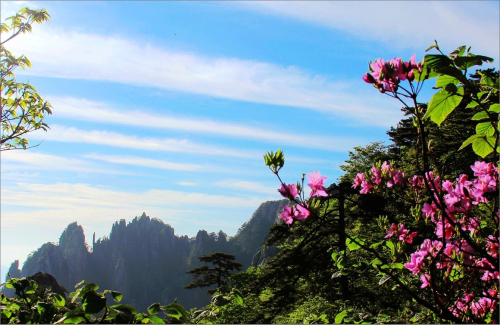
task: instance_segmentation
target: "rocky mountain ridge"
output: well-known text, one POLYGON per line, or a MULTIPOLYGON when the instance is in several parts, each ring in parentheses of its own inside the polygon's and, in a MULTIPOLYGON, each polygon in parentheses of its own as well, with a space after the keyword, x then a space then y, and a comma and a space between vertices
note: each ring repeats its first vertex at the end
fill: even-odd
POLYGON ((12 277, 30 276, 38 272, 46 272, 51 274, 69 291, 73 291, 74 285, 84 279, 87 283, 93 282, 99 285, 101 289, 108 289, 123 292, 123 303, 130 303, 140 309, 146 309, 151 303, 158 302, 165 304, 172 302, 176 299, 187 308, 200 307, 209 303, 209 296, 205 295, 206 289, 183 289, 191 280, 191 276, 185 272, 200 265, 197 257, 218 251, 236 255, 236 261, 243 263, 243 270, 252 265, 257 266, 277 252, 276 248, 263 246, 269 229, 277 220, 278 212, 287 200, 263 202, 249 220, 240 228, 235 236, 230 237, 221 230, 216 234, 201 229, 194 238, 176 235, 173 228, 159 219, 147 217, 145 213, 128 223, 123 219, 114 223, 109 237, 100 238, 96 240, 94 235, 91 248, 86 246, 83 228, 76 222, 72 223, 63 231, 58 244, 46 243, 28 257, 21 270, 18 261, 13 262, 9 271, 12 277))

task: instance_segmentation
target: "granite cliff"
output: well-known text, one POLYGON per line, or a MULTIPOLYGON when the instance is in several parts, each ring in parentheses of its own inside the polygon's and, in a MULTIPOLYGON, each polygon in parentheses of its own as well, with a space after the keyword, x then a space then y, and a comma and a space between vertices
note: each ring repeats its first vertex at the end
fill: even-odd
POLYGON ((229 237, 222 230, 217 233, 210 233, 201 229, 195 237, 177 236, 171 226, 156 218, 151 218, 144 213, 128 223, 123 219, 114 223, 109 236, 92 240, 92 247, 86 247, 84 229, 75 222, 71 224, 63 231, 58 244, 46 243, 29 255, 21 270, 18 261, 13 262, 9 271, 12 277, 28 276, 40 272, 47 272, 54 276, 58 282, 72 292, 75 284, 83 279, 87 282, 95 282, 103 289, 108 289, 122 292, 124 296, 123 303, 129 303, 144 311, 153 301, 165 304, 172 302, 176 299, 187 308, 204 306, 209 302, 209 297, 205 293, 206 289, 195 289, 187 290, 183 288, 191 281, 191 276, 185 272, 200 265, 197 257, 214 252, 219 251, 236 255, 236 260, 244 265, 244 269, 252 265, 259 265, 278 252, 276 248, 263 246, 270 227, 276 222, 278 211, 285 204, 286 200, 266 202, 260 205, 248 222, 242 225, 235 236, 229 237))

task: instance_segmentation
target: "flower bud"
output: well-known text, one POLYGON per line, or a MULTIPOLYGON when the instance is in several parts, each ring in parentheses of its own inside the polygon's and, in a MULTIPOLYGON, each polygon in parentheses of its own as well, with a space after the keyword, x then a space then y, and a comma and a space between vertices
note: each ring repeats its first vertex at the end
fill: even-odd
POLYGON ((375 84, 376 82, 375 78, 369 73, 366 73, 366 74, 362 76, 362 79, 367 83, 371 84, 375 84))

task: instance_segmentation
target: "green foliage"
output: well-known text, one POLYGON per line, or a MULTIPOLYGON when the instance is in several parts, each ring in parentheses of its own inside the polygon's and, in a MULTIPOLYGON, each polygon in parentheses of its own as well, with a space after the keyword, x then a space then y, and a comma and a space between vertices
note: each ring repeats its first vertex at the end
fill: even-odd
POLYGON ((424 57, 424 69, 433 71, 433 77, 438 77, 435 88, 441 88, 432 98, 424 116, 440 126, 450 113, 454 111, 466 97, 464 93, 466 88, 470 99, 467 108, 476 108, 480 110, 472 120, 487 120, 478 124, 476 128, 476 134, 472 135, 461 145, 460 150, 472 143, 473 152, 484 158, 493 152, 500 152, 498 141, 499 135, 498 113, 499 91, 499 85, 498 74, 491 70, 476 71, 480 78, 479 82, 474 81, 474 75, 467 79, 468 69, 475 66, 480 66, 485 62, 494 62, 492 58, 480 55, 475 55, 469 52, 470 48, 465 51, 465 46, 461 46, 446 56, 439 49, 437 42, 429 48, 436 48, 442 54, 429 54, 424 57))
MULTIPOLYGON (((140 313, 131 305, 121 304, 109 305, 106 294, 111 294, 112 301, 119 302, 122 298, 121 293, 109 290, 98 292, 99 286, 94 283, 87 283, 83 281, 76 285, 76 291, 69 294, 69 300, 53 292, 48 288, 41 286, 30 277, 20 278, 11 278, 4 284, 8 288, 15 289, 17 297, 9 298, 1 293, 1 323, 19 323, 46 324, 50 323, 61 324, 86 323, 121 324, 162 324, 176 322, 189 322, 191 316, 181 305, 176 302, 163 306, 158 303, 152 304, 148 309, 148 313, 140 313), (156 314, 163 313, 163 318, 156 314)), ((237 289, 232 294, 237 300, 241 301, 241 294, 237 289)))
POLYGON ((50 19, 50 16, 45 9, 37 10, 32 10, 28 8, 23 8, 16 15, 5 19, 11 23, 2 23, 1 27, 2 39, 4 33, 12 33, 8 38, 3 41, 0 46, 0 54, 1 62, 0 66, 1 98, 1 119, 2 121, 1 150, 27 149, 29 143, 25 136, 29 133, 41 129, 47 132, 48 126, 43 120, 48 115, 52 113, 50 103, 42 98, 34 87, 27 83, 17 83, 14 70, 19 67, 23 69, 31 67, 30 61, 23 55, 16 57, 4 47, 4 44, 20 34, 32 31, 32 24, 37 23, 39 24, 50 19))
MULTIPOLYGON (((223 285, 227 284, 227 280, 233 270, 241 270, 242 264, 234 261, 235 255, 228 254, 220 252, 215 252, 198 258, 200 261, 213 264, 215 266, 211 268, 209 266, 205 265, 195 268, 187 272, 187 273, 192 275, 195 280, 191 283, 184 287, 187 289, 191 289, 201 287, 207 287, 216 284, 218 289, 223 285)), ((213 294, 216 290, 214 289, 209 289, 206 293, 213 294)))
POLYGON ((283 167, 285 158, 283 153, 280 148, 274 154, 272 150, 271 151, 271 152, 265 154, 264 157, 265 163, 273 172, 273 173, 277 174, 279 170, 283 167))

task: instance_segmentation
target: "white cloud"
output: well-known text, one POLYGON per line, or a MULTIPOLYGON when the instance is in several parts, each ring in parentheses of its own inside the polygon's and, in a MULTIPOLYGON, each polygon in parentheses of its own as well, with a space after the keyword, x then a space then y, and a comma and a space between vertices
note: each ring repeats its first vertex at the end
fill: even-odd
POLYGON ((181 181, 176 183, 179 185, 184 186, 194 186, 198 185, 198 183, 192 182, 181 181))
MULTIPOLYGON (((2 179, 4 177, 17 179, 24 174, 17 173, 21 170, 48 170, 71 171, 86 173, 122 174, 131 175, 131 173, 122 172, 98 166, 87 161, 77 158, 73 158, 47 154, 38 153, 30 151, 13 150, 2 153, 2 179)), ((39 173, 23 175, 25 177, 38 176, 39 173)))
POLYGON ((180 140, 176 139, 129 136, 114 132, 93 130, 89 131, 79 129, 72 127, 66 127, 57 125, 51 125, 51 129, 47 132, 33 132, 29 137, 35 139, 42 139, 52 141, 85 143, 110 146, 133 149, 157 151, 176 152, 183 152, 187 153, 238 157, 247 158, 254 158, 262 153, 238 150, 224 149, 212 146, 197 144, 185 139, 180 140))
MULTIPOLYGON (((333 136, 329 137, 294 133, 290 135, 290 131, 270 131, 265 129, 230 123, 220 122, 207 119, 192 119, 148 114, 137 111, 128 111, 118 110, 104 103, 68 97, 50 96, 50 100, 60 116, 83 120, 143 127, 163 129, 180 130, 196 133, 220 135, 235 138, 240 138, 262 142, 308 148, 336 151, 345 151, 364 141, 358 137, 342 136, 333 136)), ((48 139, 47 134, 51 140, 60 141, 89 141, 96 143, 108 144, 140 149, 177 151, 246 157, 255 156, 254 152, 222 149, 204 145, 197 145, 184 140, 166 140, 142 139, 106 132, 92 131, 92 134, 71 128, 63 130, 60 126, 52 127, 52 135, 45 133, 39 135, 40 139, 48 139), (65 133, 63 137, 61 132, 65 133)))
MULTIPOLYGON (((397 124, 400 117, 399 113, 387 108, 383 99, 378 98, 374 101, 372 96, 353 96, 354 88, 348 83, 332 81, 331 77, 311 74, 294 66, 285 67, 270 63, 222 57, 214 58, 188 53, 168 51, 148 44, 144 45, 122 38, 57 29, 46 24, 33 29, 33 33, 12 40, 7 47, 15 53, 23 53, 33 62, 33 68, 20 73, 50 77, 101 80, 180 91, 230 99, 305 108, 346 118, 356 119, 357 123, 386 127, 397 124), (378 115, 377 119, 370 118, 374 114, 378 115)), ((373 89, 367 88, 362 90, 356 89, 357 93, 372 94, 373 89)))
POLYGON ((240 197, 157 189, 152 189, 144 191, 135 191, 132 185, 128 191, 110 189, 86 184, 60 183, 47 184, 31 183, 19 183, 6 189, 3 186, 1 190, 2 204, 1 218, 2 222, 2 232, 6 231, 15 232, 18 227, 36 227, 40 230, 59 229, 60 232, 70 223, 78 220, 79 224, 85 225, 102 236, 108 234, 112 223, 122 218, 133 219, 132 213, 141 214, 144 210, 147 215, 160 218, 166 222, 176 227, 176 233, 194 235, 198 231, 191 225, 212 224, 210 228, 221 227, 227 232, 234 232, 251 214, 262 202, 273 198, 269 196, 248 196, 240 197), (237 211, 246 212, 237 219, 232 218, 237 211), (16 207, 22 207, 24 210, 17 210, 16 207))
POLYGON ((199 165, 194 164, 176 163, 161 160, 145 158, 141 157, 125 156, 94 155, 85 155, 85 158, 95 159, 111 163, 130 165, 137 166, 153 168, 169 170, 186 171, 200 171, 206 169, 199 165))
POLYGON ((251 181, 247 181, 235 179, 225 179, 214 184, 217 186, 232 189, 240 190, 248 192, 262 193, 274 196, 275 199, 279 199, 280 197, 277 191, 277 188, 274 188, 261 183, 251 181))
POLYGON ((135 211, 141 207, 148 207, 155 206, 167 208, 173 208, 195 203, 200 206, 221 207, 256 207, 266 198, 250 197, 231 197, 179 191, 152 189, 138 193, 119 191, 92 186, 85 184, 60 183, 50 184, 19 183, 17 188, 2 189, 2 200, 7 205, 46 208, 52 209, 57 208, 95 207, 124 208, 135 211))
POLYGON ((394 48, 420 48, 424 51, 436 38, 443 49, 451 51, 457 47, 466 44, 472 46, 472 53, 498 57, 499 53, 499 35, 498 2, 478 1, 406 1, 402 2, 386 1, 295 1, 291 2, 273 1, 249 1, 236 3, 232 5, 264 13, 289 17, 339 30, 345 31, 365 40, 381 41, 394 48))
POLYGON ((13 16, 21 9, 25 7, 28 7, 32 9, 36 8, 37 6, 34 2, 28 1, 1 1, 0 10, 0 15, 3 23, 7 17, 13 16))

